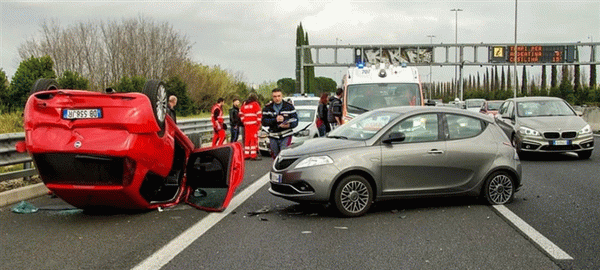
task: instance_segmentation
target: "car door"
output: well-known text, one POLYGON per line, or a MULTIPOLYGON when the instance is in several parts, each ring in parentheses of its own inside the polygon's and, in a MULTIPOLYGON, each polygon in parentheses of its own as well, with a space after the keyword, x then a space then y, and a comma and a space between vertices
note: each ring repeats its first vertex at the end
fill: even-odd
POLYGON ((436 113, 427 113, 409 117, 400 121, 392 127, 384 137, 395 132, 402 132, 405 137, 404 141, 391 143, 382 143, 381 147, 382 193, 386 195, 409 193, 413 191, 426 190, 436 186, 438 181, 447 177, 438 168, 443 159, 445 151, 445 143, 441 138, 440 116, 436 113))
POLYGON ((506 101, 501 107, 498 113, 498 117, 496 117, 496 122, 510 139, 514 131, 515 121, 515 112, 514 103, 511 99, 511 101, 506 101))
POLYGON ((189 156, 186 171, 187 178, 186 183, 186 203, 203 210, 210 211, 222 211, 226 208, 233 196, 235 190, 243 180, 244 170, 243 148, 240 142, 236 142, 216 147, 195 149, 189 156))
POLYGON ((474 187, 479 181, 482 172, 486 172, 494 160, 497 153, 497 139, 489 132, 486 133, 487 124, 483 121, 475 117, 459 114, 446 113, 443 118, 445 127, 446 151, 443 160, 440 164, 439 170, 445 175, 444 179, 437 184, 440 191, 445 193, 466 191, 474 187))

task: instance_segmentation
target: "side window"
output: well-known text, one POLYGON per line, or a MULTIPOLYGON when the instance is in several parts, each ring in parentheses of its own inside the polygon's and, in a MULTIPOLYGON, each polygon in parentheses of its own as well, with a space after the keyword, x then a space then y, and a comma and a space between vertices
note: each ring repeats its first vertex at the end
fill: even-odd
POLYGON ((405 119, 395 125, 391 130, 401 132, 405 134, 405 138, 404 142, 408 143, 411 142, 422 142, 433 141, 438 140, 438 114, 422 114, 405 119))
POLYGON ((514 115, 514 103, 511 101, 508 106, 507 111, 508 118, 509 117, 513 117, 514 115))
POLYGON ((451 114, 447 114, 446 118, 448 126, 448 139, 458 139, 472 137, 476 136, 482 132, 485 126, 483 122, 479 119, 467 116, 451 114))
POLYGON ((498 108, 498 113, 501 115, 503 115, 507 108, 508 104, 508 102, 503 102, 499 109, 498 108))

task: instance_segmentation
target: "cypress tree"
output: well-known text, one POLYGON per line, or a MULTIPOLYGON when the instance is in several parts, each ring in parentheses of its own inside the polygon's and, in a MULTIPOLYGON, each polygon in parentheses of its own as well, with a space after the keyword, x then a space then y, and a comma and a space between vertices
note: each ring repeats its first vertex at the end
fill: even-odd
POLYGON ((522 96, 526 96, 528 94, 527 91, 527 84, 528 86, 526 71, 526 66, 524 65, 523 67, 521 85, 522 87, 521 92, 522 96))
POLYGON ((495 74, 494 79, 495 82, 494 87, 494 91, 498 91, 500 88, 500 80, 497 67, 496 65, 494 68, 495 69, 494 74, 495 74))
POLYGON ((507 81, 506 90, 512 90, 512 79, 510 66, 508 66, 507 71, 507 81))
POLYGON ((580 65, 575 65, 574 70, 574 81, 573 90, 575 94, 576 96, 581 87, 580 80, 580 65))
POLYGON ((596 65, 590 65, 590 78, 589 87, 591 88, 595 88, 596 84, 596 65))
POLYGON ((541 91, 545 96, 547 93, 547 81, 546 66, 544 65, 542 65, 541 86, 541 91))
POLYGON ((505 75, 504 66, 502 66, 501 69, 502 69, 501 78, 501 82, 500 89, 501 91, 505 91, 506 89, 506 80, 505 82, 506 78, 505 75))
POLYGON ((551 70, 551 88, 553 88, 557 87, 557 69, 556 65, 552 65, 551 70))

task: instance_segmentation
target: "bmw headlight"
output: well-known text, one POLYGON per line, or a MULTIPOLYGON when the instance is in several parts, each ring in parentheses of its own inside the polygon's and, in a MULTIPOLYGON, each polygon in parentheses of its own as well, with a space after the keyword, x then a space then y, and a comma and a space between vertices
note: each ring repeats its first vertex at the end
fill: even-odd
POLYGON ((578 132, 578 133, 580 136, 583 135, 590 135, 592 134, 592 130, 590 125, 589 124, 587 125, 578 132))
POLYGON ((312 157, 309 157, 304 159, 295 166, 296 169, 301 168, 315 166, 324 165, 333 163, 333 161, 330 157, 326 156, 316 156, 312 157))
POLYGON ((524 136, 535 136, 540 137, 540 133, 537 131, 533 129, 526 127, 521 126, 519 129, 520 134, 524 136))

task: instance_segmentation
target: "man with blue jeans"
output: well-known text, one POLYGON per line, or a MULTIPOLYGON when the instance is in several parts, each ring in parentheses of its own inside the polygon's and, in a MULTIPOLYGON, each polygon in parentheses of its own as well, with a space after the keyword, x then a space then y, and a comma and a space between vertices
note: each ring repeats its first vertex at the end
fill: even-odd
POLYGON ((276 88, 272 90, 272 101, 263 108, 262 115, 262 125, 268 127, 269 131, 268 135, 270 142, 271 153, 273 158, 277 157, 281 150, 285 149, 286 147, 290 145, 293 133, 293 129, 298 125, 298 119, 296 111, 294 107, 291 103, 284 101, 281 89, 276 88))

